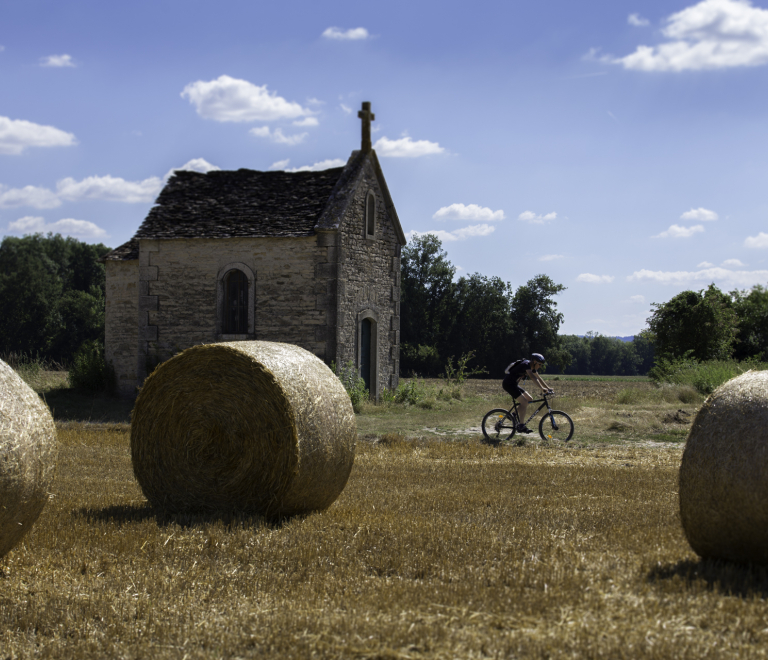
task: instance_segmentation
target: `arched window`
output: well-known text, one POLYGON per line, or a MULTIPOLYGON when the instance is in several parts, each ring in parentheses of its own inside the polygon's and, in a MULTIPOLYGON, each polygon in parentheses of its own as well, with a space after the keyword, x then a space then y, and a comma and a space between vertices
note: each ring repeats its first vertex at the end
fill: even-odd
POLYGON ((366 197, 365 212, 365 233, 367 238, 373 238, 375 234, 376 214, 376 199, 373 192, 369 191, 366 197))
POLYGON ((245 273, 237 269, 233 269, 226 275, 224 309, 223 330, 225 334, 244 334, 248 332, 248 279, 245 273))
POLYGON ((234 262, 221 267, 216 278, 216 340, 223 341, 246 340, 255 338, 255 300, 256 276, 254 272, 246 263, 234 262))

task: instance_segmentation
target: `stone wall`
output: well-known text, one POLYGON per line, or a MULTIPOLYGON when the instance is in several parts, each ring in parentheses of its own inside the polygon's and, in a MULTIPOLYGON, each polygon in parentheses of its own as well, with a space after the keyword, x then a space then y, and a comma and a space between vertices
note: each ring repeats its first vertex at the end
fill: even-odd
POLYGON ((112 364, 115 370, 118 395, 123 396, 135 395, 137 384, 138 313, 139 264, 137 260, 107 260, 105 263, 106 269, 105 346, 105 355, 107 362, 112 364))
POLYGON ((383 388, 393 389, 398 385, 399 354, 400 245, 386 208, 385 201, 372 165, 369 159, 365 165, 362 181, 348 207, 340 228, 338 257, 337 312, 337 362, 344 364, 351 360, 360 368, 360 329, 362 318, 372 319, 377 345, 377 353, 375 363, 376 376, 371 395, 378 397, 383 388), (376 230, 373 238, 367 238, 364 222, 367 191, 373 191, 376 198, 376 230))
POLYGON ((334 358, 335 301, 329 283, 336 265, 328 262, 334 248, 322 244, 322 235, 302 238, 263 238, 140 240, 139 323, 139 383, 158 364, 181 350, 197 344, 231 340, 253 339, 284 342, 299 345, 328 361, 334 358), (223 295, 222 273, 232 264, 243 264, 253 277, 253 309, 250 313, 249 333, 242 335, 222 335, 221 330, 221 299, 223 295))

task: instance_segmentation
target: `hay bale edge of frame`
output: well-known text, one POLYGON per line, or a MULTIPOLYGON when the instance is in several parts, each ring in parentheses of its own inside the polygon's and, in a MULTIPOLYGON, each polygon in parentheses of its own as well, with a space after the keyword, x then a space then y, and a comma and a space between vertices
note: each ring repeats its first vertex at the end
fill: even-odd
POLYGON ((55 424, 48 408, 34 391, 7 363, 0 361, 0 559, 20 542, 33 526, 49 499, 49 489, 54 477, 58 455, 58 447, 55 424))
POLYGON ((768 371, 749 371, 719 386, 705 401, 695 418, 686 442, 679 473, 679 507, 682 526, 690 546, 700 557, 768 564, 768 371))

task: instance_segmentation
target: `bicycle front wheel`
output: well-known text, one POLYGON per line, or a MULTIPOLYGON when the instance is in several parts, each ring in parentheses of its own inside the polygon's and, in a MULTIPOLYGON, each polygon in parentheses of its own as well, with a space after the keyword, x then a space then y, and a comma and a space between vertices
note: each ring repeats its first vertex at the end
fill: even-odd
POLYGON ((565 412, 553 410, 546 413, 540 422, 539 427, 540 437, 544 440, 555 440, 565 442, 569 441, 573 435, 574 427, 572 419, 565 412))
POLYGON ((482 424, 482 432, 488 444, 497 445, 501 442, 510 439, 515 433, 516 427, 515 422, 506 409, 494 409, 487 413, 483 419, 482 424))

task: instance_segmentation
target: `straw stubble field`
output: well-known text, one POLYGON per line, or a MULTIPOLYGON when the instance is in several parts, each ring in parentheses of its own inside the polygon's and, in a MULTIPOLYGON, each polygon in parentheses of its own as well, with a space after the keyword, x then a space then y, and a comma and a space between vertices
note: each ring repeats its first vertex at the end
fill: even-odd
MULTIPOLYGON (((682 445, 579 441, 570 446, 486 447, 473 435, 457 435, 451 439, 390 433, 376 442, 365 415, 358 420, 369 425, 369 440, 358 441, 356 461, 346 489, 329 510, 272 524, 258 518, 158 517, 144 499, 131 473, 128 425, 59 423, 60 461, 53 496, 32 532, 0 565, 0 658, 231 658, 264 656, 388 658, 481 657, 761 657, 768 654, 768 574, 764 569, 699 561, 686 544, 678 517, 677 478, 682 445)), ((453 404, 457 427, 464 423, 457 404, 453 404)), ((393 419, 393 427, 414 424, 393 419)))

